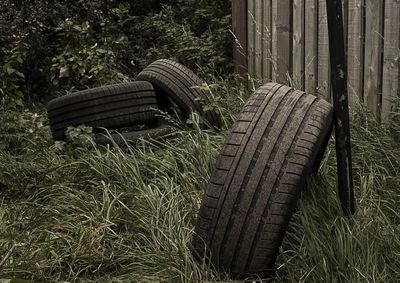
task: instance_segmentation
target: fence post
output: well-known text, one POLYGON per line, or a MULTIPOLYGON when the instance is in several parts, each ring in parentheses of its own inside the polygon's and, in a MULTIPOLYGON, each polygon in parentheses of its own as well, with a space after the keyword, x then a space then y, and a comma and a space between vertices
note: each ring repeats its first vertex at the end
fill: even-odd
POLYGON ((355 211, 355 202, 353 188, 352 163, 350 127, 349 122, 348 94, 347 89, 347 67, 345 53, 345 45, 342 14, 342 4, 341 0, 326 0, 326 4, 328 17, 328 24, 331 70, 335 127, 336 149, 338 176, 338 180, 339 198, 341 202, 342 208, 346 216, 354 215, 355 211))

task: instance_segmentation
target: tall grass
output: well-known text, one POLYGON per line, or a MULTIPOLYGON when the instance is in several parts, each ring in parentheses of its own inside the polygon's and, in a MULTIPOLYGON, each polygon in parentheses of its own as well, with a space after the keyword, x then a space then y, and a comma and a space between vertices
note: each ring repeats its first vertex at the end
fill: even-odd
MULTIPOLYGON (((199 129, 198 116, 192 115, 192 128, 179 123, 180 130, 175 138, 161 142, 142 140, 124 147, 99 147, 93 144, 74 147, 54 143, 48 134, 35 142, 28 141, 20 151, 0 151, 0 278, 18 278, 39 282, 138 282, 179 282, 228 281, 228 275, 218 273, 205 262, 195 262, 190 253, 190 244, 197 211, 211 171, 224 139, 225 131, 220 134, 199 129)), ((358 109, 352 119, 355 190, 357 195, 357 214, 351 218, 342 217, 336 193, 335 151, 331 142, 317 179, 310 181, 287 233, 277 265, 276 282, 396 282, 400 273, 400 221, 398 205, 400 201, 399 185, 400 149, 394 137, 400 134, 399 128, 394 125, 385 129, 375 123, 366 109, 358 109)), ((232 81, 216 81, 211 87, 216 98, 215 104, 224 116, 227 129, 230 125, 249 94, 232 81)))
POLYGON ((294 217, 283 245, 283 252, 279 258, 278 276, 279 280, 287 282, 398 282, 400 278, 400 212, 399 208, 400 200, 400 144, 392 137, 397 134, 388 128, 398 128, 398 125, 390 125, 386 128, 376 122, 366 108, 359 107, 352 116, 353 173, 357 203, 357 211, 354 217, 348 218, 342 217, 341 208, 337 197, 336 162, 333 140, 330 145, 318 177, 311 183, 303 195, 299 210, 294 217))

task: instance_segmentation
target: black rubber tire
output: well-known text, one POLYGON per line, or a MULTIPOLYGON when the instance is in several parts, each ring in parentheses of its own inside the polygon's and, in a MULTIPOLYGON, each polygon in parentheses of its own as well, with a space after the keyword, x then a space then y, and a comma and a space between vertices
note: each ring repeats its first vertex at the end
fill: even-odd
POLYGON ((220 115, 214 110, 205 111, 202 105, 206 105, 210 103, 210 93, 203 89, 196 88, 205 82, 189 69, 182 65, 171 60, 164 59, 160 59, 151 64, 138 74, 136 80, 141 81, 148 81, 152 83, 156 92, 158 105, 161 110, 168 111, 169 108, 173 107, 171 101, 177 105, 183 116, 183 118, 188 118, 191 111, 196 111, 206 119, 211 126, 218 129, 222 124, 220 115))
POLYGON ((111 85, 81 91, 54 99, 48 103, 47 110, 51 129, 55 140, 61 140, 65 138, 65 130, 70 126, 77 126, 82 124, 93 127, 95 133, 101 127, 112 129, 138 124, 144 124, 151 123, 156 120, 157 104, 154 90, 151 84, 147 82, 131 82, 111 85))
MULTIPOLYGON (((318 153, 315 159, 312 169, 312 174, 315 176, 317 176, 319 170, 323 159, 325 154, 325 151, 326 150, 318 152, 318 153)), ((328 146, 331 135, 333 131, 333 124, 332 124, 328 131, 329 133, 323 142, 322 148, 326 149, 328 146)))
POLYGON ((126 132, 118 133, 111 133, 110 136, 103 134, 99 134, 95 135, 95 142, 100 145, 113 145, 114 143, 118 145, 124 145, 128 142, 134 142, 141 138, 149 139, 158 141, 163 140, 174 137, 177 132, 177 129, 171 126, 167 125, 159 125, 150 129, 135 131, 126 132))
POLYGON ((314 161, 318 153, 325 150, 323 146, 332 124, 332 108, 329 103, 315 97, 279 84, 269 83, 259 89, 246 104, 237 119, 227 139, 213 171, 200 207, 193 240, 193 252, 196 257, 210 257, 214 266, 221 270, 229 272, 236 277, 250 276, 254 275, 264 277, 269 275, 272 270, 289 221, 307 179, 311 174, 314 161))

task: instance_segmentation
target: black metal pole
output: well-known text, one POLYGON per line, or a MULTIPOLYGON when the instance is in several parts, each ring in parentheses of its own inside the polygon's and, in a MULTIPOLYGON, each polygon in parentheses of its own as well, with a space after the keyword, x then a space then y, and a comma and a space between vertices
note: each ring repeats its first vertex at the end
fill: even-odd
POLYGON ((327 11, 330 54, 331 74, 334 108, 337 164, 338 172, 338 184, 339 196, 344 214, 347 216, 355 214, 355 205, 353 187, 351 148, 351 144, 349 120, 348 95, 347 88, 347 70, 345 52, 345 47, 342 14, 342 0, 326 0, 327 11))

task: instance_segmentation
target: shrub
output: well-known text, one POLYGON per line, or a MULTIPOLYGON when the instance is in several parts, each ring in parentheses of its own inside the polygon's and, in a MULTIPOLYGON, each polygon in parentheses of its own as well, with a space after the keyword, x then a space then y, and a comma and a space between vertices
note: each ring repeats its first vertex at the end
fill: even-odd
MULTIPOLYGON (((68 90, 87 88, 104 84, 108 82, 115 82, 123 80, 126 77, 117 70, 114 51, 99 47, 97 42, 92 39, 90 33, 90 25, 87 21, 81 24, 77 24, 68 19, 56 29, 59 33, 59 40, 61 41, 67 38, 68 40, 64 47, 60 50, 58 55, 52 58, 52 64, 50 70, 50 78, 54 86, 68 90)), ((60 41, 59 47, 63 44, 60 41)))
POLYGON ((46 1, 42 0, 24 1, 3 0, 0 4, 0 45, 1 51, 0 65, 12 64, 19 73, 7 74, 7 86, 1 89, 7 88, 8 97, 17 98, 10 104, 21 103, 22 97, 29 101, 47 100, 49 96, 68 90, 93 87, 106 82, 122 80, 127 76, 133 76, 152 61, 161 58, 175 59, 194 69, 205 66, 215 74, 225 73, 231 69, 230 58, 231 41, 229 32, 230 18, 230 1, 222 0, 210 2, 189 0, 181 1, 118 1, 114 0, 106 1, 94 0, 70 1, 64 0, 46 1), (15 58, 23 58, 22 63, 15 62, 15 58))
POLYGON ((0 92, 2 95, 1 99, 0 104, 3 109, 6 108, 16 109, 22 107, 23 107, 25 76, 23 72, 24 63, 26 59, 27 51, 29 49, 29 45, 24 42, 24 37, 17 37, 11 46, 11 50, 7 50, 7 48, 2 47, 3 61, 3 65, 0 71, 0 92))

